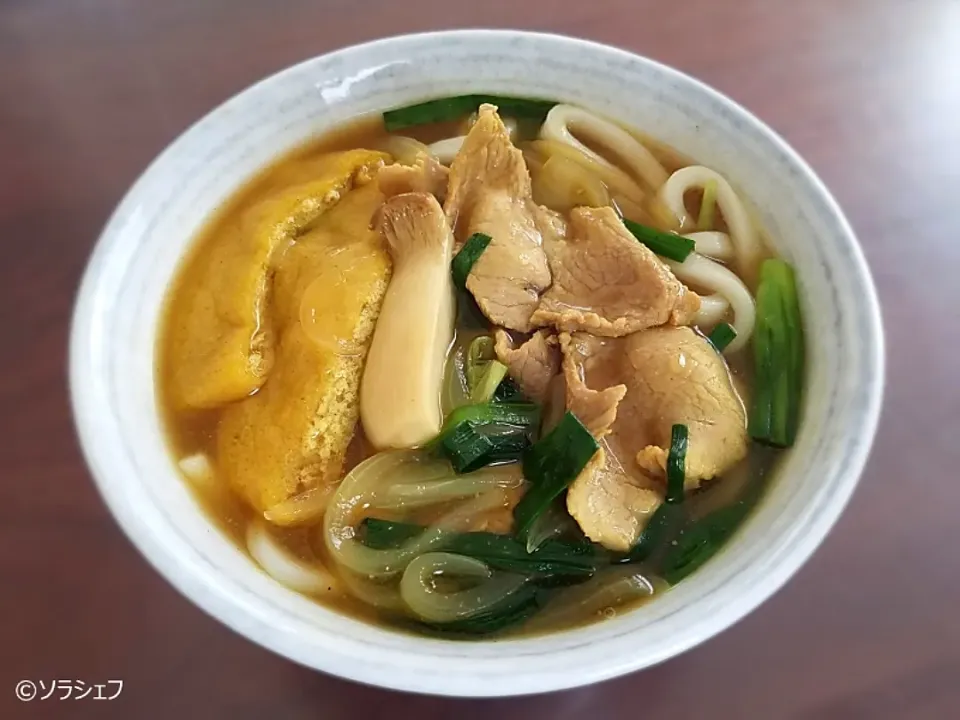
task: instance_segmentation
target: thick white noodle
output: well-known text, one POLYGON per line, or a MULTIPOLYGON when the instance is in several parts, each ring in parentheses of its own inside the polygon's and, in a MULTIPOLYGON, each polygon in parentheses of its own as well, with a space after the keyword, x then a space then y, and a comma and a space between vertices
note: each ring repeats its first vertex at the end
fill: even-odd
POLYGON ((722 304, 729 303, 734 315, 731 323, 738 336, 725 348, 724 354, 737 351, 748 341, 754 329, 756 312, 754 300, 747 287, 737 275, 724 266, 694 251, 682 264, 666 258, 661 258, 671 269, 678 279, 688 284, 692 283, 704 289, 715 291, 716 295, 707 296, 701 300, 701 310, 697 318, 697 324, 706 327, 716 324, 726 312, 717 314, 722 304))
POLYGON ((632 174, 655 190, 661 188, 668 179, 668 173, 650 151, 624 129, 579 107, 560 104, 550 110, 540 132, 541 138, 567 144, 608 169, 621 170, 618 166, 588 147, 576 137, 574 133, 611 151, 632 174))
POLYGON ((729 229, 735 252, 735 266, 741 274, 748 274, 753 272, 760 254, 760 244, 756 230, 746 209, 727 180, 718 173, 708 168, 694 165, 675 171, 660 189, 659 193, 661 201, 670 209, 682 226, 687 217, 687 212, 684 202, 684 196, 690 189, 701 189, 710 181, 716 182, 717 190, 717 204, 729 229))
POLYGON ((700 254, 722 262, 729 262, 734 258, 735 252, 732 242, 727 234, 717 231, 700 231, 687 234, 684 236, 695 241, 696 245, 695 250, 700 254))
POLYGON ((292 555, 274 539, 261 521, 255 520, 248 524, 246 539, 249 553, 268 575, 281 584, 295 591, 312 595, 321 595, 338 593, 338 583, 332 575, 319 567, 308 565, 292 555))

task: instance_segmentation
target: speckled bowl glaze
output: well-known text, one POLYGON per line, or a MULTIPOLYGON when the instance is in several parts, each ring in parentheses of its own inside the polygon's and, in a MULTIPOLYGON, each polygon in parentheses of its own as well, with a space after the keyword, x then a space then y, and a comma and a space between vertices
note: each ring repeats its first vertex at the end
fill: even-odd
POLYGON ((857 483, 875 433, 883 385, 882 329, 874 288, 853 232, 826 188, 801 158, 765 125, 726 97, 682 73, 624 51, 572 38, 507 31, 457 31, 392 38, 333 52, 280 72, 232 98, 184 133, 154 161, 115 210, 93 253, 77 299, 70 349, 70 379, 77 428, 94 478, 114 517, 149 562, 183 594, 216 618, 253 641, 303 665, 365 683, 417 692, 470 696, 497 696, 541 692, 583 685, 643 668, 685 651, 730 626, 775 592, 814 551, 837 519, 857 483), (801 432, 768 496, 743 529, 712 562, 654 603, 604 622, 542 637, 484 642, 454 642, 400 634, 339 615, 274 583, 210 524, 185 487, 166 448, 155 399, 154 356, 162 300, 181 257, 210 213, 247 179, 278 155, 356 116, 433 97, 480 91, 551 98, 581 105, 649 132, 726 175, 755 203, 777 250, 797 266, 807 327, 809 379, 801 432))

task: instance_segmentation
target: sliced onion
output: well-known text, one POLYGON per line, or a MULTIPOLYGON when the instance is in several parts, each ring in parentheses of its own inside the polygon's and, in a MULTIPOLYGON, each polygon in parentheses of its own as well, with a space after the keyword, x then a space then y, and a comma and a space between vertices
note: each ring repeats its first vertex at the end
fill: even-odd
POLYGON ((333 484, 323 484, 291 497, 265 510, 263 514, 265 520, 276 525, 287 526, 292 526, 308 524, 316 521, 323 515, 337 486, 333 484))
POLYGON ((460 527, 476 513, 505 504, 506 496, 500 485, 503 481, 496 472, 480 475, 483 486, 491 488, 477 495, 477 484, 470 475, 456 476, 447 461, 432 458, 420 451, 396 451, 380 453, 358 465, 346 476, 335 493, 325 514, 322 531, 325 544, 333 561, 362 576, 373 578, 385 578, 402 571, 411 559, 441 544, 447 532, 460 527), (452 510, 431 526, 399 548, 384 550, 368 548, 357 540, 354 524, 360 511, 368 507, 400 508, 420 494, 423 506, 431 491, 415 488, 406 496, 400 491, 401 498, 391 500, 386 496, 389 488, 410 483, 444 482, 456 478, 460 486, 444 485, 435 497, 435 503, 463 497, 477 496, 452 510))
POLYGON ((559 155, 551 155, 533 179, 533 193, 534 201, 558 212, 566 212, 577 206, 602 207, 609 205, 610 199, 606 188, 600 178, 582 165, 559 155))
POLYGON ((559 156, 577 163, 601 179, 613 193, 628 199, 635 204, 642 204, 647 196, 646 192, 625 172, 619 168, 608 164, 602 165, 579 149, 566 143, 548 139, 540 139, 529 143, 529 153, 534 153, 543 159, 544 164, 550 157, 559 156))
POLYGON ((458 136, 445 139, 435 142, 428 146, 428 152, 437 158, 443 165, 450 165, 460 150, 467 136, 458 136))
POLYGON ((345 569, 340 575, 340 579, 352 596, 373 607, 384 610, 399 612, 406 610, 406 606, 401 596, 395 580, 385 583, 361 577, 345 569))
POLYGON ((536 616, 527 625, 527 629, 568 626, 603 615, 609 617, 615 615, 617 608, 654 595, 657 582, 650 579, 635 566, 628 565, 603 570, 585 583, 565 590, 559 594, 536 616))
POLYGON ((612 152, 634 175, 656 191, 667 181, 668 173, 650 151, 624 129, 581 108, 570 105, 558 104, 551 109, 541 129, 541 137, 563 143, 575 148, 596 162, 608 168, 618 167, 607 159, 588 147, 574 135, 578 135, 612 152))
POLYGON ((421 142, 412 138, 406 136, 390 134, 382 141, 381 141, 378 148, 391 155, 395 162, 406 165, 415 165, 419 153, 431 154, 428 146, 421 142))
POLYGON ((424 553, 409 563, 400 582, 400 594, 409 609, 422 619, 431 622, 448 622, 473 616, 491 608, 519 589, 526 581, 525 577, 508 573, 493 573, 482 561, 465 556, 442 552, 424 553), (452 592, 443 592, 435 586, 434 579, 441 574, 478 581, 472 588, 452 592))
POLYGON ((517 464, 483 468, 466 475, 444 480, 396 484, 389 487, 378 496, 373 505, 377 507, 403 508, 410 509, 438 504, 444 502, 487 491, 493 488, 512 489, 520 487, 523 481, 519 466, 517 464))
POLYGON ((339 584, 331 574, 319 566, 310 565, 293 556, 272 537, 263 522, 255 520, 248 524, 246 540, 248 552, 267 574, 283 585, 297 592, 314 595, 322 595, 337 594, 339 584))

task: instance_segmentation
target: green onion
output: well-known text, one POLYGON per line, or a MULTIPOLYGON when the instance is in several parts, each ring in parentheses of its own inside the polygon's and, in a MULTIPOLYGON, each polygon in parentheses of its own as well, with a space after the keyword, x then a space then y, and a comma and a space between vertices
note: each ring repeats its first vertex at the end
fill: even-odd
POLYGON ((511 378, 507 377, 498 385, 491 402, 500 403, 517 403, 528 402, 520 389, 519 385, 511 378))
POLYGON ((778 447, 789 447, 794 443, 799 420, 804 360, 804 342, 801 317, 794 272, 790 265, 780 259, 767 259, 761 266, 760 281, 757 293, 757 319, 754 335, 755 386, 754 399, 749 418, 749 432, 755 440, 778 447))
POLYGON ((457 473, 470 472, 493 463, 520 459, 531 443, 539 424, 540 409, 532 403, 489 403, 476 405, 466 405, 456 409, 448 415, 440 434, 428 444, 428 448, 448 458, 457 473))
POLYGON ((569 410, 550 433, 528 449, 523 458, 523 475, 532 485, 514 509, 517 535, 525 541, 526 535, 533 523, 549 506, 577 477, 599 448, 598 444, 591 434, 569 410))
POLYGON ((477 432, 475 427, 472 423, 464 422, 454 428, 444 439, 441 445, 443 454, 449 459, 455 472, 461 474, 470 472, 488 464, 485 459, 494 450, 494 445, 488 437, 477 432))
POLYGON ((748 513, 750 506, 743 502, 718 510, 687 526, 669 547, 661 565, 661 576, 671 584, 675 584, 700 567, 715 554, 733 534, 740 525, 748 513))
POLYGON ((485 335, 476 337, 470 344, 467 355, 465 371, 469 394, 470 403, 485 403, 491 401, 497 389, 507 373, 507 366, 495 359, 494 342, 491 337, 485 335))
POLYGON ((492 607, 475 615, 462 619, 444 623, 415 623, 418 627, 442 634, 476 636, 490 635, 523 622, 541 609, 544 604, 542 597, 544 591, 532 584, 522 586, 492 607))
POLYGON ((452 274, 455 285, 461 290, 466 290, 466 281, 474 265, 492 240, 491 236, 481 233, 473 233, 452 260, 452 274))
MULTIPOLYGON (((538 580, 565 578, 571 580, 588 578, 601 566, 607 562, 602 551, 588 541, 570 542, 554 539, 546 540, 536 551, 528 552, 524 543, 511 536, 485 532, 468 532, 464 533, 452 533, 445 538, 441 550, 480 559, 493 569, 523 574, 538 580)), ((394 549, 423 532, 424 527, 417 524, 384 520, 376 518, 365 518, 360 525, 360 537, 365 545, 374 549, 394 549)))
POLYGON ((489 425, 508 428, 517 428, 531 433, 538 427, 540 419, 540 410, 534 403, 489 403, 483 404, 461 406, 450 413, 446 418, 441 432, 431 445, 435 445, 439 443, 460 424, 464 422, 470 422, 476 426, 489 425))
POLYGON ((481 94, 472 94, 431 100, 383 112, 384 127, 389 133, 412 126, 456 120, 477 110, 484 103, 497 105, 500 114, 520 119, 544 120, 549 110, 557 103, 550 101, 481 94))
POLYGON ((736 330, 729 324, 724 322, 717 325, 709 335, 707 339, 713 344, 717 351, 721 352, 736 338, 737 334, 736 330))
POLYGON ((679 235, 665 232, 637 223, 626 218, 622 218, 625 227, 642 243, 652 250, 655 254, 660 255, 682 263, 695 249, 695 241, 679 235))
POLYGON ((712 229, 714 225, 717 194, 717 184, 716 180, 708 180, 704 185, 701 205, 696 227, 697 231, 704 231, 712 229))
POLYGON ((648 522, 634 546, 623 558, 623 562, 642 562, 648 559, 656 549, 663 546, 672 529, 682 516, 682 511, 679 505, 663 503, 657 509, 648 522))
POLYGON ((684 499, 685 463, 688 444, 688 427, 682 423, 672 425, 671 442, 666 464, 667 489, 665 502, 669 504, 681 504, 684 499))

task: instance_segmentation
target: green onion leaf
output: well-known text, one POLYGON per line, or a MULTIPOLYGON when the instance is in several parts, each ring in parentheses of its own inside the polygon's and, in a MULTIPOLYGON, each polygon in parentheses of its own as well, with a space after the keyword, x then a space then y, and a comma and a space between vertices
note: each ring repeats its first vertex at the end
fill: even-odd
POLYGON ((507 367, 495 358, 493 338, 483 335, 476 338, 470 343, 467 355, 465 371, 469 394, 470 403, 485 403, 491 401, 497 389, 507 373, 507 367))
POLYGON ((778 447, 790 447, 795 440, 799 419, 804 367, 804 342, 801 316, 794 272, 790 265, 780 259, 767 259, 761 266, 760 281, 757 293, 757 318, 753 341, 755 368, 755 382, 754 399, 749 418, 749 432, 755 440, 778 447))
POLYGON ((736 330, 729 324, 724 322, 717 325, 709 335, 707 339, 713 344, 717 351, 722 353, 725 348, 736 338, 737 334, 736 330))
MULTIPOLYGON (((565 578, 569 581, 589 578, 598 568, 608 562, 602 549, 587 541, 571 542, 554 539, 547 540, 533 552, 527 552, 525 544, 512 536, 486 532, 450 533, 442 542, 442 551, 468 556, 482 561, 493 569, 513 572, 531 577, 538 581, 565 578)), ((360 524, 359 531, 361 540, 365 545, 374 549, 395 549, 424 531, 425 527, 415 524, 366 517, 360 524)))
POLYGON ((526 451, 523 458, 523 475, 532 485, 514 509, 517 536, 526 541, 527 533, 534 522, 549 506, 577 477, 599 448, 595 438, 569 410, 552 431, 526 451))
POLYGON ((700 567, 715 554, 733 534, 748 514, 749 505, 742 503, 719 509, 686 527, 672 544, 664 557, 661 567, 662 577, 671 584, 675 584, 700 567))
POLYGON ((660 255, 682 263, 695 249, 695 241, 679 235, 665 232, 637 223, 626 218, 622 218, 625 227, 642 243, 652 250, 655 254, 660 255))
POLYGON ((556 102, 551 101, 482 94, 465 95, 435 99, 383 112, 384 126, 388 133, 412 126, 457 120, 477 110, 481 104, 487 103, 496 105, 501 115, 522 119, 542 121, 556 102))
POLYGON ((444 623, 416 623, 418 627, 444 635, 461 635, 479 637, 493 634, 523 622, 541 609, 544 604, 542 597, 544 591, 532 584, 525 584, 493 606, 477 614, 465 618, 444 623))
POLYGON ((512 403, 529 402, 523 394, 518 384, 512 378, 508 377, 503 379, 497 388, 492 399, 493 403, 512 403))
POLYGON ((477 432, 474 425, 468 422, 464 422, 454 428, 444 439, 441 446, 443 454, 449 459, 455 472, 461 474, 470 472, 488 464, 485 459, 494 450, 494 445, 489 438, 477 432))
POLYGON ((681 504, 684 499, 685 463, 688 444, 688 427, 683 424, 674 424, 672 428, 671 441, 666 464, 667 488, 665 502, 669 504, 681 504))
POLYGON ((474 265, 492 240, 491 236, 481 233, 474 233, 467 240, 453 259, 451 267, 454 283, 461 290, 466 291, 466 281, 474 265))
POLYGON ((520 459, 527 448, 531 445, 540 421, 539 407, 531 403, 489 403, 463 406, 449 413, 439 435, 427 445, 427 449, 441 454, 447 458, 457 473, 466 473, 494 463, 520 459))
POLYGON ((682 511, 679 505, 663 503, 657 509, 644 528, 635 545, 623 558, 622 562, 643 562, 650 558, 653 552, 664 545, 670 532, 682 516, 682 511))
POLYGON ((717 195, 717 181, 711 179, 706 182, 703 189, 703 193, 701 205, 696 227, 697 231, 705 231, 710 230, 714 227, 717 195))

